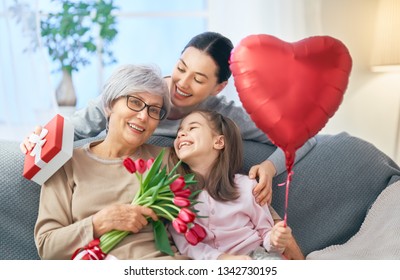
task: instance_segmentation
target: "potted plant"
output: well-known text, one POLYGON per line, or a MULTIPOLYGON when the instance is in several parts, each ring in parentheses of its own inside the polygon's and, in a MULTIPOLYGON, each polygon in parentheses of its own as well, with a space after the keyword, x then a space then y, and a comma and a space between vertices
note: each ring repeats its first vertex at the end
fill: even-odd
MULTIPOLYGON (((116 62, 112 52, 110 46, 117 34, 116 23, 116 16, 112 13, 118 9, 111 0, 52 0, 58 4, 59 10, 54 11, 47 14, 42 13, 40 19, 40 32, 42 40, 42 44, 47 48, 50 58, 57 63, 56 71, 62 71, 62 79, 56 90, 56 98, 59 106, 76 106, 76 96, 72 80, 72 73, 89 64, 92 56, 96 54, 101 54, 103 64, 111 64, 116 62)), ((28 7, 27 4, 22 4, 17 2, 10 9, 20 23, 21 19, 21 12, 27 12, 28 7)), ((40 43, 33 37, 32 44, 32 49, 35 51, 40 43)))
POLYGON ((79 70, 82 67, 90 63, 90 56, 101 52, 104 64, 114 63, 115 59, 112 52, 109 47, 111 43, 117 35, 116 22, 116 18, 112 11, 117 9, 112 0, 90 0, 82 1, 64 0, 58 1, 61 2, 61 9, 57 12, 50 13, 41 18, 40 26, 43 43, 47 48, 50 58, 59 64, 57 70, 62 71, 62 79, 56 90, 56 98, 60 106, 76 106, 76 96, 72 81, 72 73, 79 70))

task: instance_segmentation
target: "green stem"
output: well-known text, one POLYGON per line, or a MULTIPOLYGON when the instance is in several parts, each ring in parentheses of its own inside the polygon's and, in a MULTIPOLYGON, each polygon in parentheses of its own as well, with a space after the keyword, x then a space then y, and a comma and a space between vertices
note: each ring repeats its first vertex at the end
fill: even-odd
POLYGON ((103 235, 100 239, 100 247, 103 252, 107 254, 124 238, 130 233, 128 231, 124 231, 114 230, 103 235))
POLYGON ((141 173, 140 175, 137 171, 135 174, 138 179, 140 184, 139 186, 140 186, 139 194, 140 196, 143 192, 143 188, 142 179, 143 177, 141 173))
POLYGON ((140 195, 140 191, 141 190, 137 191, 134 197, 134 198, 131 203, 132 205, 137 204, 139 204, 137 202, 139 199, 140 195))
MULTIPOLYGON (((150 205, 146 203, 153 202, 152 197, 148 197, 147 192, 133 201, 132 200, 132 204, 135 204, 144 206, 148 206, 150 205)), ((165 192, 163 193, 167 195, 158 195, 156 198, 156 201, 163 200, 167 201, 172 202, 173 195, 168 195, 170 193, 166 192, 165 192)))
POLYGON ((151 205, 150 208, 156 209, 162 212, 163 214, 164 212, 167 217, 167 219, 169 219, 171 221, 175 219, 175 217, 173 216, 167 211, 161 207, 160 207, 157 205, 151 205))
POLYGON ((181 209, 181 208, 175 205, 176 204, 171 204, 170 203, 166 204, 160 204, 159 206, 161 207, 166 206, 172 208, 178 212, 176 213, 179 213, 181 209))
POLYGON ((173 200, 173 196, 168 196, 158 195, 156 199, 156 201, 165 201, 172 202, 173 200))

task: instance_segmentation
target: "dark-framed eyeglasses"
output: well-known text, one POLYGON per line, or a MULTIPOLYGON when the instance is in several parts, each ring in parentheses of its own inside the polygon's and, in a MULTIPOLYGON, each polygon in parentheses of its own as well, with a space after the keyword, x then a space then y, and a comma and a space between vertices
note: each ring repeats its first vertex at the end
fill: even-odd
POLYGON ((158 106, 153 105, 149 105, 139 98, 135 96, 126 95, 127 101, 127 107, 132 110, 136 112, 140 112, 141 111, 147 107, 147 112, 149 116, 150 117, 157 120, 161 120, 165 118, 166 114, 166 110, 158 106))

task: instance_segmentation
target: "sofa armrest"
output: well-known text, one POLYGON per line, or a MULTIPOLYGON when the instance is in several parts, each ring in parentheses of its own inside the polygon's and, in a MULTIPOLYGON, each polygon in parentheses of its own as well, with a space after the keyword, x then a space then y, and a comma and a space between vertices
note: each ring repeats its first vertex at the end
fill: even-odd
POLYGON ((33 233, 35 223, 37 218, 40 190, 40 186, 34 182, 26 179, 22 175, 23 169, 24 155, 20 152, 19 143, 11 141, 0 140, 0 223, 1 227, 0 240, 0 259, 7 260, 24 260, 39 259, 35 245, 33 233))

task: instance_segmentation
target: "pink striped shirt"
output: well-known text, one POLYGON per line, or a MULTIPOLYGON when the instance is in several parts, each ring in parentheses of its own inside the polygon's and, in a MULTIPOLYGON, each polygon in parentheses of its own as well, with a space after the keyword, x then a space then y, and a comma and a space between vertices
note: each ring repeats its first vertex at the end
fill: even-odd
POLYGON ((207 218, 199 218, 195 221, 204 227, 207 234, 206 238, 200 243, 195 246, 190 245, 182 234, 177 233, 171 225, 169 229, 177 247, 182 254, 196 260, 208 260, 217 259, 222 253, 239 254, 248 254, 257 247, 262 246, 268 251, 270 250, 270 232, 274 223, 267 205, 263 206, 257 204, 252 193, 257 181, 245 175, 236 174, 235 180, 240 196, 237 200, 225 202, 217 201, 210 197, 206 191, 200 193, 198 199, 201 203, 197 204, 195 208, 199 211, 198 215, 203 216, 207 216, 207 218))

